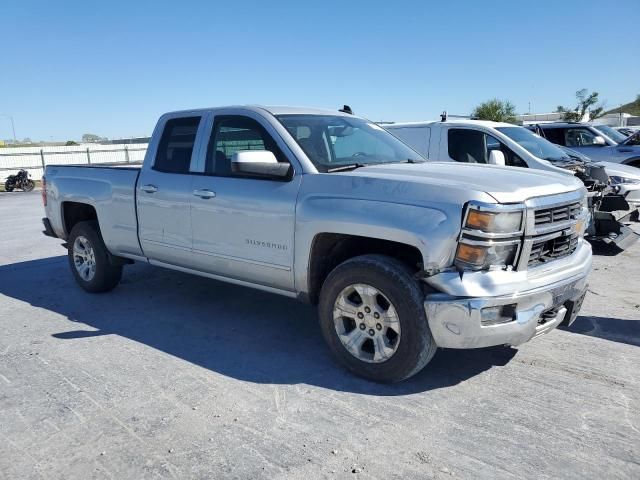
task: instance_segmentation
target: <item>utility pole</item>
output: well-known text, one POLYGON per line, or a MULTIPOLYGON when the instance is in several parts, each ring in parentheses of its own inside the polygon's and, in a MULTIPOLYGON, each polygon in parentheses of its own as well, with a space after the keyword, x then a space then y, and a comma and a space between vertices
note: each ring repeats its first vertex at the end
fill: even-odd
POLYGON ((12 130, 13 137, 14 143, 18 143, 17 142, 15 131, 14 121, 12 116, 5 114, 0 114, 0 116, 6 117, 10 119, 12 130))

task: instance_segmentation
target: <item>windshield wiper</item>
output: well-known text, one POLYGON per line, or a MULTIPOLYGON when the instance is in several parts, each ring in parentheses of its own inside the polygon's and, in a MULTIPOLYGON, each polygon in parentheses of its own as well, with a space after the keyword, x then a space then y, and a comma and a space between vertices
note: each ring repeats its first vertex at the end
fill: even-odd
POLYGON ((356 170, 354 169, 365 167, 366 165, 362 163, 356 163, 352 164, 349 164, 335 167, 327 169, 328 174, 329 173, 341 171, 356 170))

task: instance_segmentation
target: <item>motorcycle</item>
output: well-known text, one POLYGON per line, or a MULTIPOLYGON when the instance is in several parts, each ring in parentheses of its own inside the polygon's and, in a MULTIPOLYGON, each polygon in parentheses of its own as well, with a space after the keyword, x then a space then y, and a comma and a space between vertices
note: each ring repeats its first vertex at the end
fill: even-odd
POLYGON ((4 187, 6 192, 10 192, 16 189, 20 189, 25 192, 29 192, 33 190, 35 186, 35 182, 29 178, 29 174, 26 170, 22 169, 15 175, 11 175, 6 179, 4 187))

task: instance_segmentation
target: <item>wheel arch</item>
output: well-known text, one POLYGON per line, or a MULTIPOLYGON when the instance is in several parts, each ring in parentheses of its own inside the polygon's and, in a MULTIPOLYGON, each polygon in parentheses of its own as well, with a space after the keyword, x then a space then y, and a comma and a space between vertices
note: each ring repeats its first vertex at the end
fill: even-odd
POLYGON ((315 235, 311 244, 307 273, 307 291, 305 299, 313 304, 317 304, 322 286, 330 272, 337 266, 351 258, 368 254, 376 254, 385 255, 396 259, 403 263, 410 270, 415 273, 419 272, 424 266, 424 259, 420 249, 413 245, 381 238, 368 237, 343 233, 335 233, 323 232, 315 235))
POLYGON ((61 203, 61 216, 63 228, 65 233, 65 237, 68 237, 71 231, 76 224, 83 221, 89 221, 93 220, 98 221, 97 210, 93 205, 83 202, 65 201, 61 203))

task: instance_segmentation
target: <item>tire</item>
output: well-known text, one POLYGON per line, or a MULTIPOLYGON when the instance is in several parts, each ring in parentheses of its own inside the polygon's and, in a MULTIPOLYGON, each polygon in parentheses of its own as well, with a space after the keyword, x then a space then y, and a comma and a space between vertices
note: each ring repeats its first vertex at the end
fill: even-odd
POLYGON ((22 186, 24 192, 30 192, 34 189, 35 185, 35 183, 34 181, 29 179, 24 182, 22 186))
POLYGON ((77 282, 84 290, 93 293, 107 292, 116 287, 122 276, 122 265, 115 265, 111 262, 109 253, 103 241, 97 221, 86 221, 77 223, 73 228, 67 240, 68 246, 68 257, 71 270, 77 282))
POLYGON ((374 381, 387 383, 401 381, 419 372, 434 357, 437 347, 429 329, 423 303, 424 296, 408 268, 396 259, 382 255, 363 255, 348 260, 338 266, 329 274, 322 287, 319 304, 319 316, 322 333, 335 359, 354 374, 374 381), (385 322, 381 328, 375 318, 394 318, 391 308, 395 311, 397 321, 385 322), (372 313, 366 312, 366 305, 373 305, 370 298, 376 298, 372 313), (336 306, 337 302, 348 310, 357 309, 346 314, 336 306), (353 340, 350 351, 343 341, 348 338, 353 340), (365 295, 361 296, 359 292, 364 287, 373 287, 373 291, 364 289, 365 295), (378 317, 371 318, 377 311, 381 312, 378 317), (384 343, 384 349, 378 348, 380 342, 384 343), (387 355, 377 355, 383 349, 387 355), (390 307, 385 311, 386 303, 390 307), (359 348, 353 347, 359 343, 359 348))
POLYGON ((12 192, 14 189, 14 184, 12 183, 5 183, 4 186, 4 190, 7 192, 12 192))

